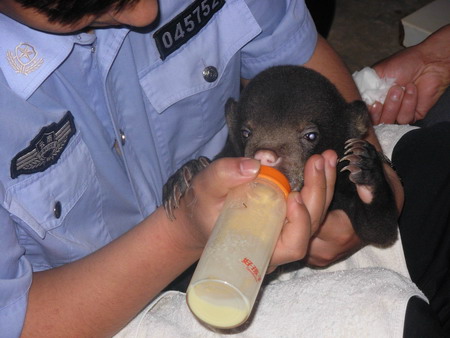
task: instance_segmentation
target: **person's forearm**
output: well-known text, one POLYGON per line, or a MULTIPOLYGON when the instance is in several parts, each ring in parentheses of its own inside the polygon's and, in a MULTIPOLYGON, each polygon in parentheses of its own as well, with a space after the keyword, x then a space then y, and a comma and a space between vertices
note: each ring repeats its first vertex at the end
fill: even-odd
MULTIPOLYGON (((347 101, 352 101, 357 99, 361 99, 359 92, 347 67, 336 52, 323 37, 318 36, 316 47, 312 56, 303 66, 310 68, 320 73, 326 77, 336 86, 347 101)), ((241 85, 246 86, 250 80, 248 79, 241 79, 241 85)))
POLYGON ((172 237, 170 229, 180 225, 176 222, 170 223, 161 207, 152 215, 123 236, 96 252, 78 261, 51 270, 35 273, 29 296, 29 301, 23 335, 41 337, 65 337, 110 336, 122 327, 172 280, 187 267, 199 258, 200 252, 188 252, 182 249, 172 237))
POLYGON ((351 101, 361 99, 359 92, 347 67, 344 63, 341 58, 323 37, 319 36, 315 50, 312 56, 308 62, 303 65, 317 71, 329 79, 338 89, 347 101, 351 101))

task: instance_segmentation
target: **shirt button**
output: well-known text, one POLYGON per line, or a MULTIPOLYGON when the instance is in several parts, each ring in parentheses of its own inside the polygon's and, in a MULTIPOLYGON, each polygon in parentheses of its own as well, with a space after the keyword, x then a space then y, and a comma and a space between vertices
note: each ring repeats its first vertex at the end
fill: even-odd
POLYGON ((210 83, 216 81, 218 77, 218 72, 216 68, 212 66, 208 66, 203 70, 202 74, 205 81, 210 82, 210 83))
POLYGON ((61 202, 59 201, 57 201, 54 206, 53 210, 54 214, 54 215, 58 220, 61 216, 62 209, 61 202))
POLYGON ((124 146, 126 142, 126 137, 123 131, 123 130, 120 129, 119 131, 120 135, 120 139, 122 146, 124 146))

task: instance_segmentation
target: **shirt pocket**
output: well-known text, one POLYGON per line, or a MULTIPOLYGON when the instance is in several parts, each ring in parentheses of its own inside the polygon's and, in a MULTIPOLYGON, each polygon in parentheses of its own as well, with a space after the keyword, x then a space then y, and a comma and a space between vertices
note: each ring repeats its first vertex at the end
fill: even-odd
POLYGON ((97 236, 100 229, 104 228, 101 213, 101 199, 99 195, 99 185, 96 175, 94 164, 88 149, 79 132, 72 137, 71 141, 57 162, 43 172, 33 174, 8 188, 5 195, 4 206, 10 213, 13 219, 21 226, 31 229, 33 236, 39 238, 42 251, 50 250, 59 259, 63 260, 69 256, 81 256, 95 249, 89 242, 96 243, 88 228, 95 229, 97 236), (81 253, 77 246, 88 252, 81 253), (48 238, 49 232, 53 235, 48 238))
POLYGON ((159 60, 148 69, 140 74, 140 83, 149 101, 157 112, 161 113, 173 104, 188 97, 213 88, 219 84, 226 73, 226 68, 230 61, 239 51, 245 45, 261 32, 261 29, 247 6, 243 0, 229 0, 210 20, 199 32, 163 61, 159 60))

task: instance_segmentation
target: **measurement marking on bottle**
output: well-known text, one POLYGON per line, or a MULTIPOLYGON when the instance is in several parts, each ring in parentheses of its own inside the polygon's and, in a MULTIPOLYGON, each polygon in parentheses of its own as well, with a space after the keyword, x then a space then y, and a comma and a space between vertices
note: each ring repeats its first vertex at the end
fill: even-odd
POLYGON ((245 257, 246 258, 243 258, 241 262, 246 266, 246 270, 250 272, 258 283, 261 279, 260 273, 258 268, 257 267, 249 258, 245 257))

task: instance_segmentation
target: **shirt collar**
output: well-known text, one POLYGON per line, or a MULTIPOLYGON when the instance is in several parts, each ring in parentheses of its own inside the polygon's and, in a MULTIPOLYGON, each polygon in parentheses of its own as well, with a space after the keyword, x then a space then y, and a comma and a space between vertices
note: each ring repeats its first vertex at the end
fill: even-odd
MULTIPOLYGON (((93 34, 89 34, 85 33, 64 35, 51 34, 32 29, 11 19, 4 15, 0 14, 0 42, 0 68, 8 84, 12 90, 24 99, 28 99, 34 92, 58 67, 68 56, 72 51, 74 44, 92 44, 97 37, 93 34)), ((121 29, 115 34, 122 42, 127 33, 127 30, 121 29)), ((117 49, 121 45, 116 43, 117 49)))

